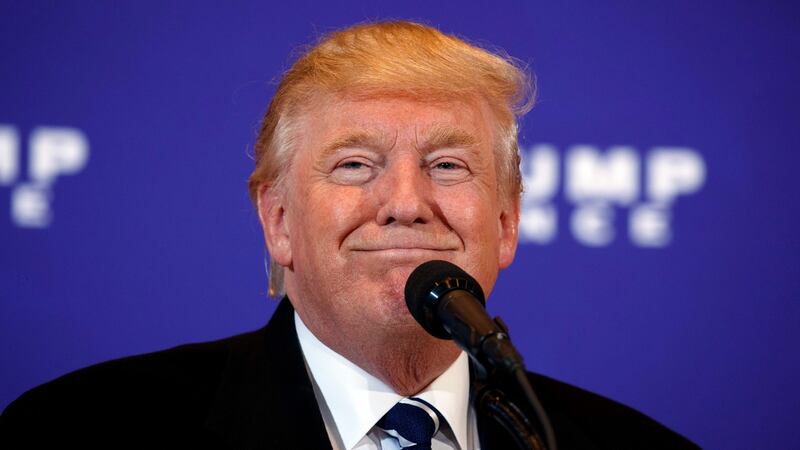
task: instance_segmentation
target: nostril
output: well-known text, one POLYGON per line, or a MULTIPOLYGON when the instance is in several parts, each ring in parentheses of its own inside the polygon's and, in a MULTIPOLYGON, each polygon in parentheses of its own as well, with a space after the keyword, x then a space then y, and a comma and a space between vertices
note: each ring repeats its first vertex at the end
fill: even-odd
POLYGON ((396 173, 391 177, 385 177, 380 185, 380 195, 376 219, 379 224, 384 225, 401 224, 405 226, 427 224, 433 214, 425 187, 414 173, 396 173))

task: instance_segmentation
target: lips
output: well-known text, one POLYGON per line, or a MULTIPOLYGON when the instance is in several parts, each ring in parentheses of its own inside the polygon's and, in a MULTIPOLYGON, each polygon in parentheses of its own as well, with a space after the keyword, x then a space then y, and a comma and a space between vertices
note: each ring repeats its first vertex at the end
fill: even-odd
POLYGON ((343 244, 343 248, 351 251, 372 252, 394 252, 398 253, 407 252, 435 252, 456 251, 463 247, 461 239, 451 230, 443 229, 438 230, 428 229, 414 229, 406 227, 386 227, 379 229, 367 226, 356 229, 348 235, 343 244))
POLYGON ((378 251, 401 250, 416 250, 439 251, 451 251, 456 249, 452 247, 448 247, 426 244, 402 244, 380 243, 381 244, 354 247, 350 250, 357 251, 378 251))

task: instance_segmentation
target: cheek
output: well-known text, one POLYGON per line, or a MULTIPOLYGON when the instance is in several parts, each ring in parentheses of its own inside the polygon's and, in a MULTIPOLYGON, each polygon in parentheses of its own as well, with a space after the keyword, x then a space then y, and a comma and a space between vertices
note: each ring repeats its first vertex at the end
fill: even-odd
POLYGON ((464 253, 457 263, 479 281, 487 295, 492 290, 499 268, 500 251, 499 212, 495 204, 489 201, 483 196, 463 197, 457 201, 448 201, 448 207, 443 212, 448 221, 450 226, 459 236, 464 244, 464 253))
POLYGON ((481 196, 461 196, 457 198, 451 198, 444 202, 441 202, 443 214, 449 225, 461 236, 466 247, 470 244, 485 246, 487 241, 497 240, 498 234, 498 222, 496 218, 497 212, 494 204, 481 196))
POLYGON ((369 204, 366 200, 364 192, 358 188, 346 188, 341 192, 342 188, 338 188, 338 192, 331 192, 323 194, 326 202, 328 203, 327 208, 328 220, 330 225, 341 232, 347 232, 371 219, 369 204))
POLYGON ((304 199, 296 208, 297 213, 294 218, 297 226, 295 228, 300 239, 295 240, 298 246, 305 246, 312 252, 316 249, 329 259, 334 258, 336 253, 331 247, 338 248, 348 234, 369 219, 370 208, 365 199, 365 195, 360 188, 336 186, 326 186, 322 188, 309 188, 300 197, 304 199))

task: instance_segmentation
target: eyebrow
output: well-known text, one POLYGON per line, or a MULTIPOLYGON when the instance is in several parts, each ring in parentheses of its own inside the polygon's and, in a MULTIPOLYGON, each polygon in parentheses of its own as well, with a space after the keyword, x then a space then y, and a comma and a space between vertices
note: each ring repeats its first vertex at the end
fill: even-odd
POLYGON ((425 154, 440 148, 449 148, 458 147, 471 149, 478 146, 480 142, 474 135, 456 127, 440 125, 436 125, 424 131, 421 144, 418 142, 417 146, 421 153, 425 154))
MULTIPOLYGON (((472 134, 455 127, 444 125, 434 125, 421 133, 423 136, 420 143, 419 135, 416 139, 416 149, 422 154, 426 154, 438 149, 458 147, 473 150, 480 144, 479 140, 472 134)), ((334 154, 341 149, 354 147, 376 149, 394 148, 396 137, 382 132, 363 130, 357 130, 334 139, 323 148, 322 155, 326 157, 334 154)))
POLYGON ((384 133, 360 130, 336 138, 328 144, 324 146, 323 153, 324 156, 332 155, 342 148, 354 147, 369 148, 376 149, 380 148, 393 147, 395 139, 384 133))

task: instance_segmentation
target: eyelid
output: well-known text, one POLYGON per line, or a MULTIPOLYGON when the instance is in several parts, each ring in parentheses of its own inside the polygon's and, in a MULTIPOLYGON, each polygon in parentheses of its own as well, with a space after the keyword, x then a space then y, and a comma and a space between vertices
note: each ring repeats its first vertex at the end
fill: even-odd
POLYGON ((467 162, 460 158, 444 155, 430 161, 428 168, 428 172, 431 178, 441 185, 451 185, 460 183, 466 181, 471 178, 472 174, 467 162), (439 165, 445 163, 452 164, 452 168, 440 168, 439 165))
POLYGON ((363 148, 355 147, 343 147, 330 156, 331 170, 338 168, 344 164, 350 162, 358 162, 370 166, 374 166, 379 162, 375 153, 363 148))
POLYGON ((335 168, 341 167, 345 164, 350 163, 358 163, 370 166, 375 163, 371 160, 362 156, 348 156, 340 159, 336 163, 335 168))
POLYGON ((435 168, 437 166, 442 163, 449 163, 454 165, 458 167, 458 168, 469 169, 469 165, 464 159, 460 158, 450 155, 442 155, 429 159, 428 164, 431 168, 435 168))
POLYGON ((328 175, 333 183, 354 186, 363 184, 373 179, 377 172, 376 167, 380 164, 380 160, 376 160, 375 155, 357 148, 355 149, 346 149, 331 156, 329 163, 328 175), (356 164, 359 166, 353 167, 345 167, 349 164, 356 164))

